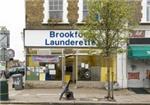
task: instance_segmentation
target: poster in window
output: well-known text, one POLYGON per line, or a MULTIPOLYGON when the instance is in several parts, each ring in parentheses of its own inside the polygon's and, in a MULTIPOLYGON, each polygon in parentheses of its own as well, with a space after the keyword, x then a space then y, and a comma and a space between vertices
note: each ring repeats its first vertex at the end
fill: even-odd
POLYGON ((85 67, 85 63, 81 63, 81 68, 84 68, 85 67))
POLYGON ((48 67, 48 69, 55 69, 55 64, 49 64, 48 67))
POLYGON ((89 64, 85 64, 85 69, 89 69, 89 64))
POLYGON ((39 76, 40 81, 45 81, 45 73, 40 73, 39 76))
POLYGON ((52 75, 56 75, 56 70, 49 70, 49 74, 52 75))
POLYGON ((140 77, 140 73, 138 72, 128 72, 128 80, 133 79, 138 79, 139 81, 140 77))
POLYGON ((146 79, 150 79, 150 70, 146 70, 146 79))

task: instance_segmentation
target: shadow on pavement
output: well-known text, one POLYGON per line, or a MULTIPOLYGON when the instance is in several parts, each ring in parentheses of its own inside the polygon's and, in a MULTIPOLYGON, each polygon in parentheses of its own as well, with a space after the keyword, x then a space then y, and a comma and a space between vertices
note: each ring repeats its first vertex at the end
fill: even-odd
POLYGON ((143 88, 130 88, 127 90, 132 91, 137 94, 150 94, 150 92, 143 88))

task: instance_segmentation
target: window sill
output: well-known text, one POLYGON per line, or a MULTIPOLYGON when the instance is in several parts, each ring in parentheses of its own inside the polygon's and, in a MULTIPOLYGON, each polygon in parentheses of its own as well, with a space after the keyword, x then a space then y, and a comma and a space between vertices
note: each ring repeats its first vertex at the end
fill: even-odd
POLYGON ((77 24, 83 24, 87 23, 83 21, 81 22, 77 22, 77 24))
POLYGON ((150 21, 143 21, 145 22, 140 22, 140 25, 150 25, 150 21))
POLYGON ((56 24, 60 25, 63 24, 61 25, 65 24, 69 24, 69 22, 51 22, 47 23, 49 22, 44 23, 46 22, 41 23, 44 25, 52 25, 56 24))
MULTIPOLYGON (((55 23, 51 22, 53 23, 42 23, 42 25, 69 25, 71 23, 67 22, 61 22, 55 23)), ((78 22, 75 24, 82 25, 83 25, 87 22, 78 22)))

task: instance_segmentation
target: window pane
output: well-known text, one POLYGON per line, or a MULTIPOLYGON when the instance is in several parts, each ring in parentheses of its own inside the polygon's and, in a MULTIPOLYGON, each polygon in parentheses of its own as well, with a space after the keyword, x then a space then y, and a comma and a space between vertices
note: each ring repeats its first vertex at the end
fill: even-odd
POLYGON ((55 0, 54 3, 54 5, 58 5, 58 0, 55 0))
POLYGON ((147 5, 150 5, 150 0, 147 0, 147 5))
POLYGON ((58 10, 58 6, 55 5, 54 8, 54 10, 58 10))
POLYGON ((50 0, 49 3, 49 5, 53 5, 53 0, 50 0))
POLYGON ((53 6, 49 6, 49 9, 52 10, 53 10, 53 6))
POLYGON ((53 19, 62 19, 63 9, 63 0, 49 0, 49 17, 53 19))
POLYGON ((147 21, 150 21, 150 7, 147 7, 147 21))
POLYGON ((85 20, 85 18, 86 18, 88 14, 87 1, 88 0, 83 0, 83 20, 85 20))
POLYGON ((87 10, 87 0, 84 0, 83 3, 83 10, 87 10))
POLYGON ((88 55, 81 55, 83 56, 79 55, 78 58, 78 65, 79 63, 78 70, 78 80, 81 81, 79 80, 84 81, 88 81, 86 80, 91 81, 100 81, 100 65, 99 67, 100 63, 99 63, 100 61, 99 56, 95 55, 90 56, 88 55), (96 62, 89 62, 90 60, 94 61, 96 62))
POLYGON ((88 13, 88 11, 83 11, 83 19, 85 19, 87 17, 88 13))
POLYGON ((50 11, 50 18, 53 19, 62 19, 62 11, 50 11))
POLYGON ((59 10, 63 10, 62 6, 59 6, 59 10))
POLYGON ((59 5, 63 5, 63 0, 59 0, 59 5))

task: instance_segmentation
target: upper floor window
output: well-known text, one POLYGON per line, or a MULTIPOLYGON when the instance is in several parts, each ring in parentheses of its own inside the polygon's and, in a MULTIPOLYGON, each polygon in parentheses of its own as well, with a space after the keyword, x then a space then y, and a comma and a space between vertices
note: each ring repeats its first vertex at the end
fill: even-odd
POLYGON ((67 11, 68 4, 67 0, 44 0, 44 5, 43 3, 44 8, 44 12, 43 10, 44 16, 43 23, 47 23, 53 21, 57 21, 63 23, 68 23, 68 17, 67 19, 68 9, 67 11))
POLYGON ((79 0, 78 5, 79 8, 78 13, 79 14, 78 23, 82 23, 86 18, 88 14, 87 1, 88 0, 79 0))
POLYGON ((147 0, 147 21, 150 21, 150 0, 147 0))
POLYGON ((83 20, 85 20, 88 15, 88 14, 87 1, 88 0, 83 0, 83 20))
POLYGON ((141 22, 150 22, 150 0, 142 0, 141 4, 142 2, 141 6, 142 4, 142 15, 141 22))
POLYGON ((62 20, 63 16, 63 0, 49 0, 49 19, 57 19, 62 20))

